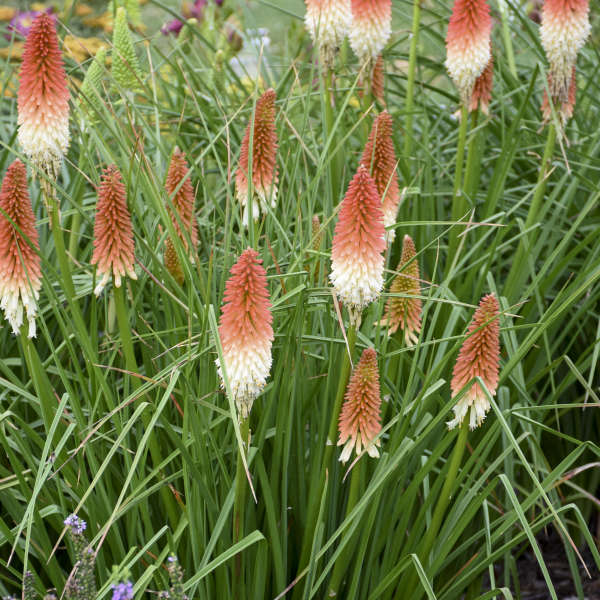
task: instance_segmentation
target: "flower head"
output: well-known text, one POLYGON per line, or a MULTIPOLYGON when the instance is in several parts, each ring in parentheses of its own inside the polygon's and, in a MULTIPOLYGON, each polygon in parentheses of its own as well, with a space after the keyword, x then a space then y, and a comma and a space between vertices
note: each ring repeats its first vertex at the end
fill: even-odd
MULTIPOLYGON (((571 80, 569 87, 567 100, 562 102, 559 101, 555 109, 560 125, 564 128, 573 115, 574 108, 576 101, 576 90, 577 86, 576 79, 576 68, 573 66, 571 80)), ((544 123, 549 122, 552 118, 552 108, 546 92, 545 90, 541 107, 544 123)), ((550 79, 549 80, 549 88, 551 88, 550 79)))
MULTIPOLYGON (((223 360, 231 392, 241 420, 248 417, 253 403, 266 384, 272 362, 271 349, 273 338, 272 317, 265 270, 255 250, 248 248, 243 252, 234 266, 230 270, 231 276, 227 282, 219 327, 219 334, 223 350, 223 360)), ((217 360, 218 371, 223 381, 222 364, 217 360)))
POLYGON ((130 31, 125 8, 121 6, 117 9, 113 33, 112 74, 115 82, 125 90, 132 90, 138 87, 138 81, 141 77, 141 72, 130 31))
POLYGON ((491 96, 493 83, 493 58, 490 52, 490 59, 485 69, 477 79, 474 86, 468 110, 472 112, 480 109, 485 115, 489 114, 489 104, 491 100, 491 96))
POLYGON ((102 109, 101 88, 101 82, 104 75, 107 49, 104 47, 100 47, 86 73, 80 89, 80 93, 78 101, 85 113, 86 118, 92 120, 97 120, 98 116, 102 109))
POLYGON ((421 330, 421 319, 422 303, 419 297, 421 293, 420 284, 419 264, 416 258, 416 249, 411 236, 405 235, 403 242, 401 259, 397 268, 398 273, 391 284, 390 293, 399 295, 390 296, 387 303, 383 323, 389 326, 389 332, 390 336, 400 328, 404 333, 404 337, 407 344, 416 344, 421 330))
POLYGON ((471 103, 471 97, 476 81, 488 65, 491 57, 490 44, 490 39, 492 24, 489 8, 486 0, 455 0, 448 28, 446 39, 447 56, 445 64, 448 71, 459 91, 462 103, 468 107, 471 103))
POLYGON ((570 83, 572 79, 572 70, 575 65, 578 54, 590 34, 589 9, 589 0, 545 0, 542 10, 542 19, 540 29, 541 41, 549 63, 549 84, 550 94, 554 101, 563 102, 568 102, 570 83))
POLYGON ((267 212, 266 206, 269 201, 274 208, 277 191, 277 179, 276 152, 278 147, 275 126, 275 106, 276 94, 273 89, 268 89, 259 99, 256 104, 255 112, 246 129, 242 144, 238 169, 236 173, 236 195, 244 210, 243 222, 247 225, 249 221, 247 210, 248 197, 250 190, 248 178, 250 166, 250 139, 252 138, 251 160, 252 184, 254 192, 252 212, 254 221, 258 219, 260 210, 267 212))
POLYGON ((339 461, 347 463, 354 448, 358 456, 364 447, 371 457, 379 457, 379 453, 377 448, 380 444, 380 439, 375 440, 381 429, 380 405, 381 403, 379 377, 376 353, 373 348, 368 348, 363 351, 360 361, 355 368, 347 388, 339 419, 339 435, 338 445, 344 445, 339 461))
POLYGON ((368 70, 372 69, 391 35, 392 5, 390 0, 352 0, 352 22, 349 35, 350 43, 352 49, 358 58, 361 66, 365 65, 368 70))
MULTIPOLYGON (((399 205, 401 199, 396 168, 397 162, 392 137, 393 121, 388 111, 382 111, 375 120, 361 159, 361 163, 371 174, 376 184, 378 193, 383 200, 382 206, 384 226, 388 227, 395 224, 399 205)), ((395 231, 389 229, 386 233, 387 240, 391 243, 395 237, 395 231)))
POLYGON ((85 530, 87 526, 86 522, 73 513, 64 520, 64 525, 70 528, 73 533, 77 535, 81 535, 85 530))
POLYGON ((111 584, 112 594, 112 600, 132 600, 134 596, 133 585, 131 581, 127 580, 127 581, 116 584, 111 584))
POLYGON ((35 166, 55 178, 58 173, 62 159, 69 147, 69 94, 62 56, 59 47, 54 18, 44 11, 35 18, 27 36, 20 73, 20 81, 18 93, 18 139, 25 153, 35 166))
POLYGON ((111 165, 104 170, 99 188, 94 229, 94 249, 91 264, 96 264, 98 273, 102 277, 95 289, 95 294, 99 295, 112 274, 114 279, 114 286, 120 287, 122 277, 127 275, 133 279, 137 279, 134 269, 134 240, 130 213, 127 207, 126 192, 120 173, 115 165, 111 165))
POLYGON ((382 253, 385 248, 385 232, 380 197, 375 183, 364 166, 360 165, 356 174, 350 183, 348 190, 343 200, 335 229, 331 254, 332 262, 330 280, 340 300, 348 306, 351 320, 355 325, 359 322, 362 310, 379 296, 383 285, 384 259, 382 253))
POLYGON ((349 0, 306 0, 306 6, 305 25, 312 39, 314 44, 318 46, 321 60, 327 69, 332 69, 338 50, 349 31, 352 20, 351 4, 349 0))
POLYGON ((385 77, 383 56, 380 54, 375 63, 373 70, 371 84, 371 89, 373 96, 381 105, 385 106, 385 98, 384 94, 385 90, 385 77))
MULTIPOLYGON (((189 175, 189 170, 186 159, 185 154, 176 147, 171 159, 165 183, 165 188, 174 208, 168 207, 173 226, 182 244, 192 258, 197 248, 198 236, 197 222, 194 217, 194 192, 189 175), (188 247, 191 242, 191 248, 188 247)), ((183 270, 176 252, 173 240, 168 238, 165 253, 165 264, 175 279, 181 283, 183 282, 183 270)))
POLYGON ((15 334, 18 335, 23 324, 24 312, 28 322, 28 337, 34 337, 36 332, 35 320, 41 280, 38 234, 35 228, 35 219, 27 187, 27 170, 21 161, 15 160, 7 169, 0 192, 0 305, 15 334))
MULTIPOLYGON (((490 394, 495 395, 498 384, 500 344, 499 339, 499 305, 495 296, 491 294, 482 298, 468 329, 468 334, 462 346, 454 368, 451 386, 453 397, 457 396, 462 389, 476 377, 480 377, 490 394)), ((490 408, 490 404, 487 395, 476 380, 453 408, 455 416, 447 425, 451 429, 462 423, 470 407, 469 427, 473 429, 481 424, 490 408)))

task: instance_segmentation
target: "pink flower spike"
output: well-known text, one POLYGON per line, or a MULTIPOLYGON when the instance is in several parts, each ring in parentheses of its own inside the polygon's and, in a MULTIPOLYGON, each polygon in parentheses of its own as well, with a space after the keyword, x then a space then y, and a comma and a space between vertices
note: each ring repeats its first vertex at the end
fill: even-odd
POLYGON ((348 308, 352 324, 356 326, 360 323, 362 310, 379 296, 383 285, 384 258, 382 254, 385 249, 385 233, 380 197, 375 183, 365 167, 360 165, 356 174, 350 183, 348 190, 342 202, 338 220, 335 229, 331 254, 332 264, 330 280, 338 297, 348 308))
POLYGON ((44 11, 36 17, 27 36, 19 79, 18 102, 18 139, 24 151, 35 167, 40 168, 50 176, 56 178, 63 157, 67 151, 69 144, 69 94, 62 56, 59 48, 55 25, 55 19, 44 11))
MULTIPOLYGON (((231 275, 227 282, 219 327, 219 336, 222 344, 224 365, 232 395, 238 411, 240 420, 247 418, 254 402, 265 386, 272 362, 271 350, 273 338, 272 317, 265 270, 255 250, 248 248, 241 255, 230 271, 231 275)), ((224 386, 222 366, 217 358, 216 364, 224 386)))
POLYGON ((352 0, 352 23, 349 36, 352 49, 358 58, 361 68, 365 67, 368 73, 370 72, 388 41, 391 35, 392 7, 391 0, 352 0))

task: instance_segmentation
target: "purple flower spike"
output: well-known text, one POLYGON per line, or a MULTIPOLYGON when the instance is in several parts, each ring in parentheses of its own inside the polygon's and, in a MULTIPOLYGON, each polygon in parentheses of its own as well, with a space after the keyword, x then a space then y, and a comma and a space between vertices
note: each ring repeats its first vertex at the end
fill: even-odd
POLYGON ((131 581, 127 581, 125 582, 121 582, 118 584, 112 584, 111 588, 113 592, 112 595, 112 600, 132 600, 134 596, 133 589, 133 585, 131 581))
POLYGON ((78 517, 74 514, 72 514, 64 520, 64 524, 72 529, 73 534, 81 535, 87 526, 86 522, 78 517))

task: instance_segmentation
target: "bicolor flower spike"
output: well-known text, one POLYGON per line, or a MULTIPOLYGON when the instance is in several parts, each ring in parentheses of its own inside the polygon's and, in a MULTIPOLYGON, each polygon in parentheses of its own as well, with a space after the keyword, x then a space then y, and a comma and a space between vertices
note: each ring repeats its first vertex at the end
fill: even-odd
POLYGON ((0 192, 0 305, 15 334, 19 334, 25 316, 28 322, 28 338, 36 336, 35 318, 37 311, 37 302, 41 285, 41 276, 38 233, 35 227, 35 219, 28 191, 26 169, 21 161, 15 160, 7 169, 0 192))
MULTIPOLYGON (((378 192, 383 201, 382 205, 384 226, 388 227, 395 224, 401 197, 396 167, 397 163, 392 137, 393 120, 388 111, 384 111, 377 116, 374 122, 366 145, 364 149, 360 164, 364 166, 371 174, 376 184, 378 192)), ((386 231, 386 242, 391 243, 395 238, 395 230, 386 231)))
MULTIPOLYGON (((468 329, 468 335, 461 348, 453 373, 451 384, 452 396, 457 396, 462 389, 476 377, 481 378, 490 394, 495 395, 498 384, 500 347, 499 334, 499 305, 495 296, 491 294, 482 298, 468 329)), ((453 408, 455 417, 447 423, 449 430, 461 424, 470 408, 469 425, 470 429, 480 426, 490 408, 489 398, 476 380, 453 408)))
MULTIPOLYGON (((271 349, 274 337, 272 326, 271 304, 269 296, 265 271, 256 251, 251 248, 246 248, 230 271, 231 275, 226 284, 224 300, 219 326, 219 336, 222 344, 224 365, 233 399, 236 405, 240 420, 247 418, 254 402, 265 386, 269 375, 272 361, 271 349)), ((218 372, 225 388, 222 366, 217 358, 218 372)))
POLYGON ((134 267, 134 239, 130 213, 127 206, 126 192, 120 172, 114 164, 104 170, 99 188, 94 229, 94 248, 91 263, 97 265, 97 273, 101 278, 94 291, 96 295, 100 294, 112 275, 115 287, 120 287, 123 277, 128 276, 133 279, 137 279, 134 267))
MULTIPOLYGON (((572 118, 576 101, 576 90, 577 86, 576 79, 576 68, 573 66, 571 80, 569 87, 567 100, 562 102, 559 101, 555 107, 556 112, 560 126, 565 127, 568 121, 572 118)), ((549 122, 552 118, 552 109, 546 91, 544 91, 543 99, 541 108, 544 122, 545 123, 549 122)), ((549 89, 551 87, 549 79, 549 89)))
POLYGON ((44 171, 49 176, 55 179, 58 174, 62 160, 69 147, 69 94, 62 55, 59 47, 54 18, 44 11, 36 17, 27 36, 20 73, 20 81, 18 93, 18 139, 25 153, 35 167, 44 171))
POLYGON ((421 321, 422 303, 419 297, 421 295, 419 266, 416 258, 416 250, 413 240, 409 235, 404 235, 401 259, 397 268, 398 273, 391 284, 390 291, 395 296, 390 296, 387 302, 385 313, 382 324, 389 326, 388 332, 390 336, 399 329, 403 332, 407 345, 413 345, 417 343, 421 328, 421 321))
POLYGON ((320 58, 325 68, 329 69, 333 68, 335 58, 339 48, 349 31, 352 20, 351 4, 350 0, 306 0, 305 25, 314 43, 319 49, 320 58))
POLYGON ((590 33, 589 10, 589 0, 545 0, 542 10, 542 17, 540 29, 541 41, 549 63, 549 80, 551 97, 556 102, 567 102, 572 73, 579 52, 582 48, 590 33))
MULTIPOLYGON (((194 216, 194 192, 189 175, 189 170, 185 155, 176 146, 171 159, 165 183, 165 188, 173 207, 168 207, 173 226, 181 242, 192 259, 197 249, 198 237, 197 223, 194 216)), ((183 283, 184 276, 182 267, 179 261, 173 240, 169 237, 166 244, 165 255, 165 264, 167 268, 179 283, 183 283)))
POLYGON ((492 24, 489 7, 486 0, 455 0, 448 28, 446 39, 447 56, 445 64, 450 76, 458 89, 462 103, 468 108, 471 103, 471 97, 477 80, 482 74, 490 62, 491 54, 490 44, 492 24))
POLYGON ((486 67, 482 73, 477 79, 474 86, 468 110, 472 112, 480 109, 484 114, 489 115, 489 106, 491 99, 493 83, 493 58, 490 53, 490 59, 486 67))
POLYGON ((375 182, 364 166, 360 165, 356 174, 350 183, 346 194, 342 202, 338 220, 335 229, 331 253, 332 265, 330 280, 339 299, 347 306, 352 324, 356 325, 360 323, 362 310, 379 296, 383 286, 384 258, 382 254, 385 249, 385 232, 380 198, 375 182))
POLYGON ((248 176, 250 167, 250 141, 252 137, 252 187, 254 192, 252 200, 252 219, 258 220, 261 209, 266 215, 268 202, 274 209, 277 192, 277 182, 278 178, 276 160, 276 154, 278 145, 275 124, 275 118, 276 110, 275 106, 276 94, 273 89, 269 89, 257 100, 254 116, 250 120, 246 129, 242 144, 238 169, 236 173, 236 194, 237 198, 244 209, 243 222, 247 226, 249 222, 248 205, 250 188, 248 176))
POLYGON ((352 22, 349 35, 350 44, 360 63, 361 67, 366 66, 367 73, 373 68, 378 58, 388 41, 391 35, 392 11, 391 0, 352 0, 352 22))
POLYGON ((353 450, 359 455, 364 448, 371 457, 379 457, 379 452, 377 446, 380 446, 380 440, 376 439, 381 430, 381 423, 380 408, 381 402, 379 377, 376 353, 373 348, 368 348, 363 351, 360 361, 355 368, 347 388, 344 401, 339 418, 339 437, 337 445, 343 447, 339 460, 344 463, 349 460, 353 450))

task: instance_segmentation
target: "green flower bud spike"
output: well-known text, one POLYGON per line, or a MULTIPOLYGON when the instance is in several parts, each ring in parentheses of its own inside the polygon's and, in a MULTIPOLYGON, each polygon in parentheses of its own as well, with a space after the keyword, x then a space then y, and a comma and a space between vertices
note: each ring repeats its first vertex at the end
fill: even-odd
POLYGON ((102 97, 101 99, 102 88, 101 83, 104 72, 106 59, 107 49, 103 47, 99 49, 87 71, 80 89, 80 93, 78 99, 78 104, 85 112, 88 119, 92 120, 96 120, 102 109, 102 97))
POLYGON ((128 24, 126 10, 122 7, 118 7, 116 14, 113 36, 112 74, 117 85, 127 90, 132 90, 138 87, 138 81, 141 76, 141 71, 134 47, 128 24))

